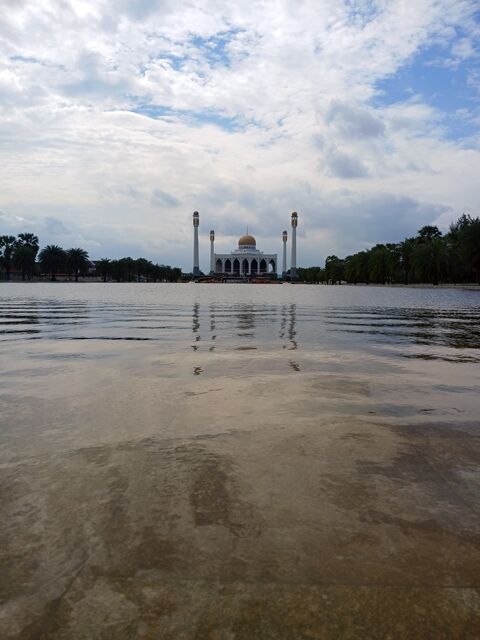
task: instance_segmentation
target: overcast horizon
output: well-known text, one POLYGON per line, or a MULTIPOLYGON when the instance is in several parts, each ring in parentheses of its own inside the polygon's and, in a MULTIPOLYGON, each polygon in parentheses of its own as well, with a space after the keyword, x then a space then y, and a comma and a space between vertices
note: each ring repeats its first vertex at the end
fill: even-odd
POLYGON ((281 254, 281 231, 291 232, 290 212, 299 211, 298 266, 322 265, 328 254, 344 256, 380 242, 398 242, 430 222, 444 230, 463 213, 479 215, 480 176, 480 14, 477 0, 419 0, 414 3, 396 0, 249 1, 97 0, 45 0, 41 3, 3 0, 0 24, 1 63, 0 70, 0 234, 33 231, 46 243, 84 247, 94 260, 102 257, 141 256, 190 271, 192 266, 192 211, 200 211, 201 269, 209 270, 209 229, 215 229, 217 252, 231 252, 248 226, 260 250, 281 254))

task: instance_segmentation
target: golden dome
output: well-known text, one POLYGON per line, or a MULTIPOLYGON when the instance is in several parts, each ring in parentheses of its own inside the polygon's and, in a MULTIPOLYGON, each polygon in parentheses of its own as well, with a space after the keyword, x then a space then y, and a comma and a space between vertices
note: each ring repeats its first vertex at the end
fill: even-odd
POLYGON ((244 235, 240 238, 238 243, 239 247, 246 246, 256 246, 256 241, 254 237, 248 234, 244 235))

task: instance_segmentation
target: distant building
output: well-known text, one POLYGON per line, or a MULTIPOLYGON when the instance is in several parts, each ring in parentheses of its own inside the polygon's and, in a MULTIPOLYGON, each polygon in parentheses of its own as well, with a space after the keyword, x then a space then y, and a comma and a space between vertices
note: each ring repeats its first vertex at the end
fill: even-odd
MULTIPOLYGON (((210 230, 210 275, 236 276, 242 278, 258 275, 270 274, 275 277, 278 273, 278 259, 277 254, 268 254, 256 249, 256 239, 248 233, 240 238, 238 242, 238 248, 228 254, 215 253, 214 245, 215 239, 215 231, 210 230)), ((200 276, 199 255, 199 227, 200 217, 197 210, 193 214, 194 241, 193 254, 193 277, 200 276)), ((296 278, 296 230, 298 222, 298 214, 294 211, 291 217, 292 233, 291 268, 290 278, 293 282, 296 278)), ((282 278, 287 277, 287 230, 282 233, 283 253, 282 278)))
MULTIPOLYGON (((228 254, 224 254, 214 253, 214 257, 213 266, 211 263, 211 271, 216 274, 222 274, 243 276, 247 276, 270 273, 277 274, 277 254, 267 254, 260 251, 256 248, 256 241, 253 236, 248 234, 241 237, 238 242, 238 249, 235 250, 228 254)), ((211 235, 211 241, 213 245, 213 240, 211 235)))

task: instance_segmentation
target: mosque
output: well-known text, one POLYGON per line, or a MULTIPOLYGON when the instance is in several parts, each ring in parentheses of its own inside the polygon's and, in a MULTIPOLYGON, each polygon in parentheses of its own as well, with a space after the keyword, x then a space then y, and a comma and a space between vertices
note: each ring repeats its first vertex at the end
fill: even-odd
MULTIPOLYGON (((210 276, 223 276, 227 278, 239 278, 246 279, 257 276, 264 276, 268 274, 272 277, 278 277, 278 261, 277 254, 271 253, 265 253, 257 249, 255 237, 247 233, 238 240, 238 248, 227 254, 215 253, 215 230, 210 230, 210 276)), ((292 236, 291 243, 291 257, 290 278, 293 282, 296 278, 296 230, 298 223, 298 214, 294 211, 291 215, 292 236)), ((198 239, 199 221, 199 214, 196 210, 193 215, 194 238, 193 273, 194 277, 200 276, 199 259, 199 243, 198 239)), ((287 245, 288 235, 286 230, 282 233, 283 249, 283 260, 281 277, 285 278, 287 274, 287 245)))

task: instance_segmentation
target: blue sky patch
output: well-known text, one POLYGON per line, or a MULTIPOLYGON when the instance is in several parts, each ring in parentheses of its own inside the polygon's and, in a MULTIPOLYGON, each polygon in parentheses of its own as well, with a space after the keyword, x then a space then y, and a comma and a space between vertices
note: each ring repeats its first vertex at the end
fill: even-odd
POLYGON ((191 42, 194 46, 196 48, 200 50, 204 59, 206 59, 210 66, 214 66, 221 65, 226 67, 230 66, 230 56, 228 50, 228 46, 230 42, 241 30, 239 29, 232 29, 224 32, 221 32, 214 36, 208 38, 204 38, 200 36, 196 36, 192 37, 191 42))
POLYGON ((480 107, 480 94, 471 79, 475 69, 475 61, 469 59, 461 61, 446 53, 445 49, 436 45, 429 48, 416 57, 411 63, 400 68, 395 75, 382 79, 376 83, 377 93, 372 101, 375 107, 387 106, 408 101, 414 97, 419 98, 443 114, 442 124, 446 127, 446 136, 456 139, 472 135, 477 127, 473 121, 473 117, 480 107))
POLYGON ((167 116, 182 118, 186 118, 195 126, 202 126, 208 124, 212 124, 226 131, 237 131, 241 129, 240 123, 236 118, 232 118, 225 116, 213 111, 201 111, 197 112, 192 110, 177 110, 161 105, 142 104, 130 109, 130 111, 136 113, 155 119, 167 116))

